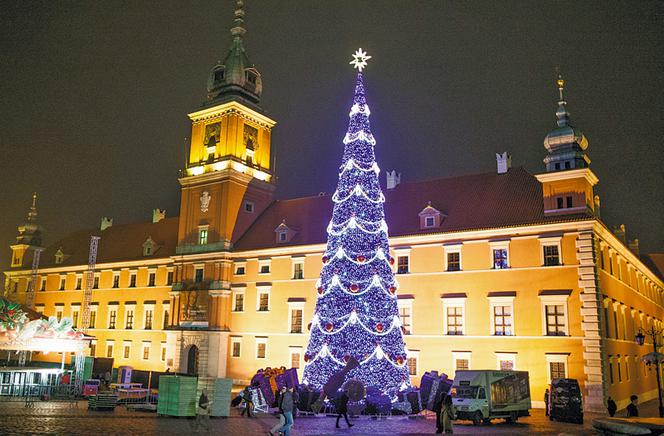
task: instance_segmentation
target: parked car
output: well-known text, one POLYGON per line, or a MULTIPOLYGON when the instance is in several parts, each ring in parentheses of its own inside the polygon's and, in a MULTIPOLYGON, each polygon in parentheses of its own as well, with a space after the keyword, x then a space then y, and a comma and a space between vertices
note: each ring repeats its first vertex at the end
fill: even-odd
POLYGON ((582 394, 577 379, 561 378, 552 380, 549 392, 549 399, 548 404, 550 420, 555 420, 583 424, 582 394))

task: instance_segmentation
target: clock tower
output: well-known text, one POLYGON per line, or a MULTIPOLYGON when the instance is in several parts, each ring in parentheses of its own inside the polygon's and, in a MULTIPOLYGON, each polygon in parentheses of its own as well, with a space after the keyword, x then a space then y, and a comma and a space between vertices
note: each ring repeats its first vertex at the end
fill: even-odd
POLYGON ((245 32, 243 3, 238 1, 231 33, 233 40, 225 59, 213 67, 209 75, 207 87, 207 103, 188 115, 192 123, 190 148, 183 176, 179 179, 182 189, 177 254, 189 254, 205 252, 228 251, 254 220, 271 202, 274 188, 271 166, 271 130, 276 122, 264 114, 260 104, 262 81, 260 73, 248 58, 243 43, 245 32))

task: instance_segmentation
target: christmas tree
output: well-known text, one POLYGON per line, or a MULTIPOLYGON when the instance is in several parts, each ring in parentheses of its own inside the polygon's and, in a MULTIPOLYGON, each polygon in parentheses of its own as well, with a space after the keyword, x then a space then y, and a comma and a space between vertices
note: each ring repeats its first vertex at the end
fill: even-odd
POLYGON ((379 182, 379 172, 374 153, 375 140, 370 131, 369 108, 366 102, 362 71, 369 57, 360 49, 356 53, 352 62, 358 71, 348 130, 343 141, 345 145, 337 189, 332 198, 334 203, 333 214, 328 230, 328 239, 320 278, 317 284, 318 299, 310 326, 311 336, 305 356, 304 383, 318 390, 353 357, 361 364, 345 377, 357 379, 391 396, 410 385, 406 362, 406 353, 401 322, 399 318, 396 293, 398 286, 391 266, 395 262, 389 253, 388 229, 384 216, 384 197, 379 182))

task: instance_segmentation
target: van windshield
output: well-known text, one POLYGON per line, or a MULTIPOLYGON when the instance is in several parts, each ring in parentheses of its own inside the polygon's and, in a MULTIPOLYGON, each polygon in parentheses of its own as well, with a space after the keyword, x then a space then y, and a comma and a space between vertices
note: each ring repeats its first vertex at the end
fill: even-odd
POLYGON ((456 393, 455 397, 459 398, 474 399, 477 397, 478 387, 476 386, 457 386, 456 389, 456 393))

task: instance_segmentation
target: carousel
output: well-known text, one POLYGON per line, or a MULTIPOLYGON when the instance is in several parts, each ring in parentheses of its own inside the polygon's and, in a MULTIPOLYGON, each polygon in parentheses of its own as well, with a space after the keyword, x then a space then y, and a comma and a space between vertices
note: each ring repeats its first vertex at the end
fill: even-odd
POLYGON ((73 328, 71 319, 65 318, 59 320, 55 317, 48 318, 19 304, 0 297, 0 396, 35 396, 48 397, 65 385, 70 393, 80 391, 85 361, 85 354, 93 338, 73 328), (66 362, 67 356, 74 356, 73 365, 66 362), (57 356, 59 361, 52 361, 53 356, 57 356), (32 360, 39 355, 39 360, 32 360))

